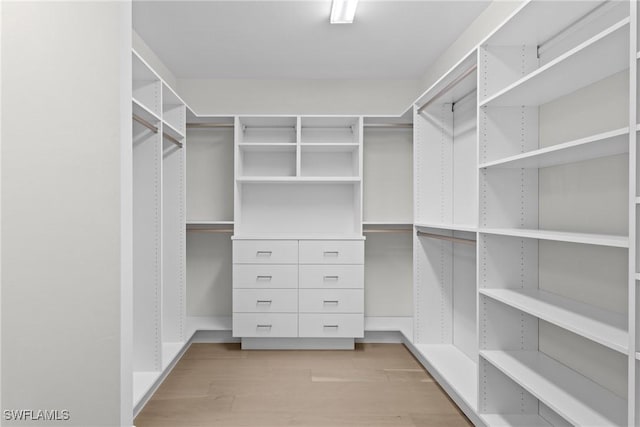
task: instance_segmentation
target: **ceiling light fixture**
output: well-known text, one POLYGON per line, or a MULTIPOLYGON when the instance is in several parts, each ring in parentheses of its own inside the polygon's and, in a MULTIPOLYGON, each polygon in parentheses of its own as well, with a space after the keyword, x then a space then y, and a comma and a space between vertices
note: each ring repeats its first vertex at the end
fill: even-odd
POLYGON ((357 8, 358 0, 333 0, 332 3, 330 22, 332 24, 348 24, 353 23, 354 18, 356 9, 357 8))

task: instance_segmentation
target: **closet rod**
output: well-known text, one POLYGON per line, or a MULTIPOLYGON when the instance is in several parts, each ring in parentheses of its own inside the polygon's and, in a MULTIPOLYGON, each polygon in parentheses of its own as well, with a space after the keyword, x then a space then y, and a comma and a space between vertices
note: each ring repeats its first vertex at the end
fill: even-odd
POLYGON ((158 133, 158 128, 152 124, 141 117, 133 113, 132 117, 135 121, 141 124, 150 130, 155 133, 158 133))
POLYGON ((454 102, 452 104, 452 112, 455 107, 455 105, 463 101, 467 98, 476 93, 477 92, 477 88, 475 88, 473 89, 464 95, 454 102))
POLYGON ((424 104, 420 107, 419 107, 417 112, 420 113, 439 98, 450 90, 457 85, 477 69, 477 64, 474 64, 452 81, 443 88, 435 95, 424 104))
POLYGON ((231 123, 187 123, 187 128, 233 128, 235 124, 231 123))
POLYGON ((476 240, 460 238, 440 235, 419 231, 417 231, 417 235, 420 236, 432 238, 441 240, 450 241, 456 243, 460 243, 474 245, 476 244, 476 240))
POLYGON ((169 140, 171 142, 176 145, 180 148, 182 148, 182 142, 181 142, 173 137, 167 133, 163 133, 163 136, 169 140))
POLYGON ((565 38, 571 33, 579 29, 583 25, 588 23, 591 19, 595 19, 598 12, 605 12, 606 10, 605 6, 611 6, 615 3, 610 0, 606 0, 600 4, 556 33, 538 45, 536 54, 538 58, 548 49, 565 38))

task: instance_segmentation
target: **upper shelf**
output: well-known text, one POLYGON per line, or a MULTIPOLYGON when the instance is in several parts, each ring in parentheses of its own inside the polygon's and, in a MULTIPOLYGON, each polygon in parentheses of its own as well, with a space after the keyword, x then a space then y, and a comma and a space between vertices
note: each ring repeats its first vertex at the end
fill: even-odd
POLYGON ((161 119, 158 114, 157 114, 150 109, 141 102, 134 98, 133 97, 132 104, 133 114, 153 124, 161 121, 161 119))
POLYGON ((320 184, 343 183, 356 183, 360 182, 360 177, 318 177, 270 176, 251 176, 249 177, 241 177, 237 178, 237 182, 242 183, 280 183, 303 184, 320 184))
POLYGON ((478 232, 478 227, 470 224, 455 224, 433 223, 415 223, 415 226, 419 228, 430 228, 435 229, 457 231, 474 232, 478 232))
POLYGON ((541 168, 576 162, 619 154, 628 153, 629 149, 629 127, 623 128, 559 144, 510 157, 480 164, 478 168, 541 168))
POLYGON ((605 246, 625 248, 629 248, 629 241, 628 236, 581 233, 556 231, 532 229, 525 229, 511 228, 507 229, 491 228, 482 228, 478 230, 480 233, 544 240, 605 246))
POLYGON ((531 73, 527 75, 490 97, 480 104, 481 107, 530 106, 539 106, 573 92, 590 84, 628 68, 629 64, 628 52, 629 46, 629 18, 625 18, 617 23, 531 73))

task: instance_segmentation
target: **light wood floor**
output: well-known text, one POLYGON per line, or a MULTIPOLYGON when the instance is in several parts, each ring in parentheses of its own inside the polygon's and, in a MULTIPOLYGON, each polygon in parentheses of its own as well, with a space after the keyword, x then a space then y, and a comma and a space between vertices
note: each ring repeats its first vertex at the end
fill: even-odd
POLYGON ((408 426, 463 427, 472 425, 402 344, 359 344, 355 351, 241 351, 238 344, 193 344, 135 420, 136 427, 274 426, 408 426))

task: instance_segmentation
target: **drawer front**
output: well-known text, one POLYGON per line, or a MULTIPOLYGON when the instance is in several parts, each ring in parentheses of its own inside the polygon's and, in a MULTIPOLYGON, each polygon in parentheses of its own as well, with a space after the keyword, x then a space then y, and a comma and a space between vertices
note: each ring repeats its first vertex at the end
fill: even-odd
POLYGON ((299 270, 299 288, 310 288, 327 289, 331 288, 356 289, 364 289, 364 265, 328 265, 300 265, 299 270))
POLYGON ((251 313, 233 313, 233 337, 298 337, 298 314, 251 313))
POLYGON ((301 289, 299 292, 299 309, 301 313, 364 313, 364 289, 301 289))
POLYGON ((233 264, 233 288, 254 288, 258 289, 281 288, 298 288, 298 267, 295 265, 280 265, 258 264, 254 265, 248 264, 233 264))
POLYGON ((233 312, 237 313, 298 313, 298 291, 290 289, 233 289, 233 312))
POLYGON ((299 256, 300 264, 364 264, 364 241, 314 240, 312 241, 299 241, 299 256))
POLYGON ((331 337, 338 338, 359 338, 364 336, 364 316, 361 314, 300 314, 299 319, 299 331, 300 337, 320 337, 327 338, 331 337))
POLYGON ((246 264, 298 264, 298 241, 294 240, 235 240, 233 243, 233 263, 246 264))

